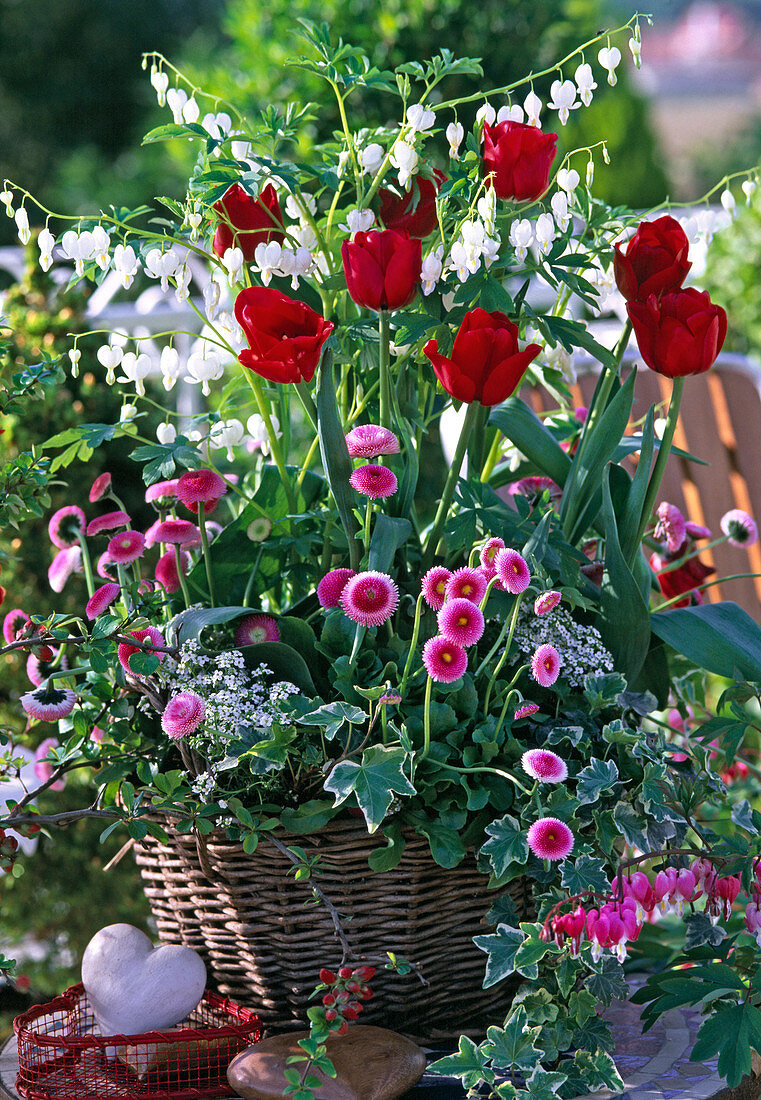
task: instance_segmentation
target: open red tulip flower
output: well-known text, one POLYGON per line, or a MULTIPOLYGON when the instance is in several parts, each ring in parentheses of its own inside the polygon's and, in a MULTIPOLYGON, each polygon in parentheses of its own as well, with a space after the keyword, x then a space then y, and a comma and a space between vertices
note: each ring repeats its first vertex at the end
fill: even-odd
POLYGON ((652 293, 646 302, 631 301, 626 306, 641 355, 648 367, 660 374, 672 378, 702 373, 710 369, 723 346, 727 329, 727 315, 723 308, 712 303, 708 293, 687 287, 659 297, 652 293))
POLYGON ((616 244, 614 250, 614 270, 617 287, 626 300, 645 302, 651 294, 659 295, 680 289, 692 265, 688 259, 689 241, 679 222, 668 214, 650 222, 641 222, 635 234, 627 243, 625 253, 620 244, 616 244))
POLYGON ((333 330, 334 325, 304 303, 290 298, 274 288, 251 287, 239 292, 235 304, 235 315, 250 345, 237 356, 241 364, 272 382, 287 383, 309 382, 313 377, 321 356, 323 346, 333 330))
POLYGON ((420 239, 412 238, 405 232, 388 229, 383 231, 357 232, 352 240, 344 240, 341 250, 346 281, 349 294, 355 303, 377 312, 397 310, 410 304, 418 292, 422 266, 422 245, 420 239))
POLYGON ((551 165, 556 155, 557 134, 544 132, 536 127, 508 120, 492 126, 485 122, 483 130, 483 155, 485 174, 490 175, 498 198, 505 200, 532 201, 541 197, 548 188, 551 165))
POLYGON ((221 257, 230 248, 236 246, 240 248, 247 263, 253 260, 256 248, 261 243, 284 241, 283 219, 276 191, 271 183, 264 186, 257 200, 250 196, 239 183, 234 183, 212 207, 220 218, 213 240, 213 249, 216 255, 221 257))
POLYGON ((520 351, 518 343, 519 329, 504 313, 476 308, 465 315, 455 338, 451 358, 439 354, 437 340, 431 340, 425 345, 424 351, 444 389, 457 400, 469 403, 477 400, 484 406, 498 405, 512 395, 529 365, 541 350, 541 345, 531 343, 520 351))
POLYGON ((447 178, 441 171, 433 168, 433 179, 420 176, 413 177, 413 186, 401 196, 385 188, 379 190, 380 207, 379 218, 386 228, 408 233, 410 237, 423 239, 432 233, 437 224, 436 198, 438 191, 447 178))

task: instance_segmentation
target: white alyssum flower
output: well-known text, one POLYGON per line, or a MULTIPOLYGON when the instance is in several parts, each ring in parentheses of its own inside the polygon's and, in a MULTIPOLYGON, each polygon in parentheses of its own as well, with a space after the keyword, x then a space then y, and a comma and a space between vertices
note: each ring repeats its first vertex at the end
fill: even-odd
POLYGON ((458 122, 450 122, 446 129, 446 137, 449 144, 449 152, 450 158, 455 160, 459 158, 459 149, 464 137, 464 128, 462 124, 458 122))
POLYGON ((6 215, 10 218, 14 216, 14 210, 13 206, 14 196, 12 191, 6 187, 0 194, 0 198, 6 209, 6 215))
POLYGON ((161 351, 159 364, 164 387, 167 392, 173 389, 180 377, 181 367, 180 357, 177 349, 167 344, 161 351))
POLYGON ((742 182, 742 190, 746 197, 746 205, 750 205, 753 195, 757 188, 757 181, 749 179, 742 182))
POLYGON ((494 107, 487 102, 477 111, 476 117, 476 121, 479 125, 485 123, 492 127, 496 120, 496 112, 494 107))
POLYGON ((225 449, 228 461, 232 462, 234 458, 233 448, 239 445, 244 437, 245 431, 242 422, 234 417, 228 420, 222 420, 212 425, 209 434, 209 446, 213 449, 225 449))
POLYGON ((432 293, 441 277, 443 268, 443 245, 439 245, 434 252, 428 254, 423 260, 421 274, 421 285, 424 296, 428 296, 432 293))
POLYGON ((617 83, 617 78, 615 70, 621 61, 621 55, 620 50, 614 46, 612 47, 603 47, 598 53, 598 61, 603 68, 609 73, 607 79, 609 85, 613 86, 617 83))
POLYGON ((538 128, 541 126, 540 115, 542 108, 542 100, 531 90, 525 98, 523 105, 526 113, 526 120, 527 124, 538 128))
POLYGON ((560 169, 557 174, 557 184, 563 191, 567 192, 569 196, 573 194, 580 182, 580 177, 578 172, 574 169, 560 169))
POLYGON ((360 152, 360 161, 362 168, 363 174, 370 174, 374 175, 380 168, 385 158, 385 151, 381 145, 377 143, 370 143, 360 152))
POLYGON ((529 656, 541 645, 551 643, 563 656, 563 675, 574 686, 583 687, 587 676, 596 676, 613 670, 613 658, 603 643, 599 631, 594 627, 577 623, 563 606, 554 609, 551 615, 535 615, 531 607, 524 604, 519 612, 514 637, 517 647, 524 655, 529 656))
POLYGON ((422 104, 418 103, 407 108, 406 115, 406 121, 413 133, 422 133, 428 131, 434 126, 436 119, 435 112, 431 109, 422 104))
POLYGON ((14 217, 20 242, 24 245, 28 243, 31 237, 31 233, 29 224, 28 215, 26 210, 23 206, 15 211, 14 217))
POLYGON ((96 225, 92 231, 92 255, 99 268, 104 271, 107 270, 111 263, 110 248, 110 236, 104 227, 100 225, 96 225))
POLYGON ((53 261, 53 249, 55 245, 55 238, 51 231, 46 227, 39 233, 37 242, 40 252, 40 266, 46 273, 50 268, 53 261))
POLYGON ((413 145, 400 139, 395 142, 392 150, 390 159, 392 164, 398 171, 399 186, 405 190, 408 182, 417 170, 418 162, 418 155, 413 145))
POLYGON ((131 245, 124 245, 120 243, 115 246, 113 258, 113 265, 115 270, 121 277, 122 285, 125 289, 129 289, 139 269, 139 260, 134 250, 131 245))
POLYGON ((152 86, 156 92, 159 106, 163 107, 166 101, 166 95, 169 83, 169 79, 168 74, 154 67, 151 71, 150 81, 152 86))
POLYGON ((159 443, 163 445, 171 444, 175 442, 177 436, 177 432, 175 426, 169 423, 161 423, 156 430, 156 437, 159 443))
POLYGON ((515 250, 518 261, 523 262, 527 255, 530 247, 534 241, 534 232, 532 224, 529 219, 520 219, 513 222, 510 229, 509 240, 515 250))
POLYGON ((524 109, 518 104, 509 104, 500 108, 496 115, 497 124, 506 121, 510 121, 520 123, 524 123, 524 109))
POLYGON ((113 385, 115 380, 115 370, 121 364, 123 356, 123 349, 117 344, 110 344, 100 346, 97 352, 97 359, 107 372, 106 381, 108 385, 113 385))
POLYGON ((244 255, 239 246, 233 246, 226 249, 222 257, 222 263, 227 273, 229 285, 232 287, 239 278, 243 268, 244 260, 244 255))
POLYGON ((552 248, 552 245, 556 237, 556 227, 551 213, 542 213, 537 218, 534 231, 537 244, 542 255, 548 255, 552 248))
POLYGON ((568 198, 565 192, 561 190, 555 193, 551 198, 550 203, 555 221, 561 232, 565 232, 571 221, 571 217, 568 211, 568 198))
POLYGON ((224 372, 224 367, 217 352, 209 348, 205 341, 201 341, 202 348, 195 350, 189 357, 187 363, 188 380, 194 384, 201 384, 203 396, 210 396, 209 382, 219 380, 224 372))
POLYGON ((591 66, 587 63, 583 63, 577 67, 574 74, 574 78, 581 101, 586 107, 591 104, 594 90, 598 87, 594 79, 594 75, 591 66))
POLYGON ((346 218, 346 222, 339 226, 343 230, 349 232, 353 235, 358 232, 364 232, 368 231, 375 221, 375 216, 372 210, 368 209, 353 209, 348 212, 346 218))
POLYGON ((555 80, 551 86, 551 98, 548 105, 551 109, 558 111, 560 123, 566 125, 571 110, 577 109, 580 105, 576 98, 577 92, 576 86, 572 80, 555 80))
POLYGON ((166 102, 173 115, 173 120, 175 124, 182 124, 183 120, 183 108, 188 99, 187 94, 183 89, 174 87, 167 91, 166 96, 166 102))
POLYGON ((734 196, 730 189, 725 189, 720 196, 720 201, 722 206, 730 215, 734 213, 736 204, 734 196))
POLYGON ((144 380, 150 373, 152 369, 152 361, 149 355, 143 352, 139 354, 129 352, 123 355, 121 365, 122 375, 117 379, 121 382, 129 382, 134 383, 137 396, 145 396, 144 380))
MULTIPOLYGON (((260 414, 256 413, 250 416, 246 423, 246 431, 250 438, 250 450, 260 449, 263 456, 267 457, 270 453, 270 440, 265 423, 260 414)), ((270 417, 270 421, 275 437, 280 438, 280 425, 277 417, 270 417)))
POLYGON ((147 253, 144 263, 146 273, 151 277, 160 279, 162 291, 167 291, 169 277, 174 276, 183 261, 175 248, 171 247, 167 250, 162 252, 160 248, 154 248, 147 253))

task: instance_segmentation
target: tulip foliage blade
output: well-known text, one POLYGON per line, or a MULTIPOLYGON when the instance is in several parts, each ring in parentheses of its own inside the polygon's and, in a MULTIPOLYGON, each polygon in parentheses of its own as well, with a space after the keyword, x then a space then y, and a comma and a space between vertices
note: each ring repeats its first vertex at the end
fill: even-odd
POLYGON ((386 573, 390 570, 395 555, 398 549, 405 544, 411 533, 412 527, 408 520, 379 513, 376 517, 368 559, 368 569, 386 573))
POLYGON ((324 469, 348 543, 351 568, 358 571, 361 554, 361 545, 355 537, 355 522, 353 512, 355 494, 349 482, 353 469, 338 411, 332 355, 329 350, 324 356, 318 374, 316 398, 319 444, 324 469))
POLYGON ((643 508, 648 486, 655 445, 654 420, 655 409, 652 405, 647 414, 642 431, 642 438, 638 464, 628 492, 627 498, 619 518, 619 529, 622 533, 621 542, 622 553, 627 562, 632 563, 635 555, 640 553, 640 546, 636 541, 636 533, 640 528, 643 508))
POLYGON ((512 444, 545 474, 562 487, 565 483, 571 466, 570 460, 551 433, 531 409, 519 398, 512 397, 491 411, 488 423, 498 428, 512 444))
POLYGON ((732 678, 738 675, 743 679, 754 682, 761 681, 761 627, 739 606, 730 600, 718 603, 687 607, 654 613, 651 617, 652 631, 675 650, 711 673, 732 678))

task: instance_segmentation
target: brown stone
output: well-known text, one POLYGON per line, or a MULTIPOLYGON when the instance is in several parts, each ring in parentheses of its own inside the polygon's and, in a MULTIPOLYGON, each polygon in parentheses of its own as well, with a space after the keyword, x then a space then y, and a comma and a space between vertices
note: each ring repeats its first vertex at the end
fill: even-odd
MULTIPOLYGON (((426 1061, 423 1051, 410 1040, 392 1031, 374 1026, 351 1026, 344 1037, 330 1036, 327 1042, 327 1052, 337 1071, 337 1077, 331 1080, 320 1073, 315 1074, 324 1084, 314 1092, 317 1100, 392 1100, 402 1095, 419 1081, 425 1069, 426 1061)), ((281 1100, 285 1084, 284 1071, 287 1057, 303 1052, 297 1042, 307 1036, 305 1031, 270 1037, 238 1054, 228 1068, 228 1080, 232 1088, 246 1100, 281 1100)))

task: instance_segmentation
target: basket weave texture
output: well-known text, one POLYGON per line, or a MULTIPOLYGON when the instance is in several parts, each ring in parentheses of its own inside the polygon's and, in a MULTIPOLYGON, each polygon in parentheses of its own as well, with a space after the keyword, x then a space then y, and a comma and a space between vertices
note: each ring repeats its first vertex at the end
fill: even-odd
POLYGON ((96 1027, 94 1016, 81 983, 45 1005, 34 1006, 14 1021, 19 1056, 18 1091, 27 1100, 76 1100, 87 1096, 88 1100, 196 1100, 230 1096, 226 1070, 234 1056, 262 1038, 262 1024, 255 1013, 209 992, 178 1029, 134 1035, 101 1036, 96 1027))
MULTIPOLYGON (((472 943, 472 937, 490 930, 483 917, 496 897, 470 855, 455 869, 444 869, 433 861, 427 840, 410 830, 400 864, 389 872, 373 872, 367 863, 369 851, 385 844, 383 837, 369 836, 362 822, 336 820, 320 833, 280 838, 320 857, 318 885, 340 913, 347 937, 358 956, 391 952, 419 966, 428 984, 424 986, 415 975, 401 976, 380 967, 371 983, 376 996, 365 1004, 361 1022, 380 1024, 428 1038, 482 1030, 486 1023, 499 1022, 516 990, 508 981, 483 991, 486 956, 472 943)), ((328 910, 314 899, 308 882, 295 882, 291 860, 263 837, 252 856, 217 832, 206 838, 203 869, 193 836, 172 834, 168 845, 148 837, 134 849, 161 941, 189 945, 204 957, 211 982, 220 992, 251 1005, 269 1030, 290 1030, 303 1022, 321 966, 334 967, 342 955, 328 910)), ((527 881, 515 880, 509 887, 522 920, 533 916, 527 881)))

